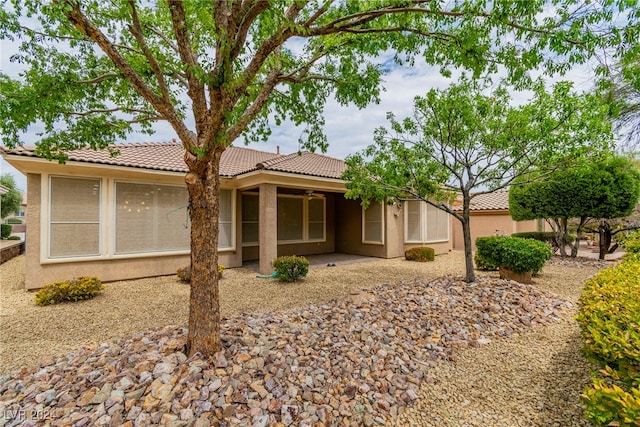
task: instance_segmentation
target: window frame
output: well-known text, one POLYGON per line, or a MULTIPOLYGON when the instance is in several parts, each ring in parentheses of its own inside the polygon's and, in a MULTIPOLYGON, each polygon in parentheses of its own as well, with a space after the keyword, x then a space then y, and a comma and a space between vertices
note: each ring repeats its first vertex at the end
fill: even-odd
MULTIPOLYGON (((316 243, 326 242, 326 227, 327 223, 326 206, 326 197, 322 197, 321 199, 323 203, 323 237, 319 239, 309 239, 309 198, 305 195, 297 195, 293 194, 279 193, 277 195, 277 199, 282 198, 291 198, 302 199, 302 240, 277 240, 277 244, 293 244, 316 243)), ((279 218, 279 208, 276 214, 279 218)))
MULTIPOLYGON (((254 223, 258 225, 258 232, 257 241, 253 242, 244 242, 245 233, 243 227, 241 246, 244 247, 254 247, 259 246, 260 230, 260 215, 259 192, 242 192, 241 197, 245 196, 256 197, 258 200, 258 208, 257 212, 258 218, 256 221, 246 221, 243 214, 242 217, 241 226, 244 226, 245 223, 250 224, 254 224, 254 223)), ((241 203, 244 209, 244 202, 241 203)))
POLYGON ((362 244, 378 245, 383 246, 385 243, 385 210, 385 203, 381 203, 376 201, 372 201, 366 209, 362 206, 362 244), (381 241, 366 240, 366 226, 367 222, 366 217, 366 211, 371 208, 372 208, 374 203, 377 203, 380 207, 380 231, 381 241))
MULTIPOLYGON (((112 185, 112 198, 113 206, 112 213, 113 223, 108 225, 113 225, 111 236, 112 239, 111 246, 114 258, 145 257, 143 256, 156 256, 162 254, 178 254, 189 253, 190 249, 190 243, 186 249, 177 249, 164 250, 160 249, 125 252, 117 252, 117 230, 118 226, 117 215, 117 202, 118 192, 117 187, 119 183, 123 184, 142 185, 164 187, 172 187, 187 188, 182 185, 128 180, 114 179, 112 185)), ((187 220, 189 224, 189 231, 191 226, 189 217, 187 214, 187 220)), ((188 202, 188 191, 187 193, 187 204, 188 202)), ((186 205, 184 209, 188 209, 186 205)))
MULTIPOLYGON (((43 173, 40 180, 40 265, 76 262, 101 261, 113 259, 153 258, 167 256, 188 255, 192 249, 177 250, 122 253, 115 253, 116 237, 116 182, 182 187, 177 183, 158 182, 130 179, 118 179, 88 174, 74 175, 49 174, 43 173), (99 232, 99 253, 95 255, 79 255, 50 258, 51 234, 51 188, 51 178, 71 178, 98 181, 100 187, 99 218, 98 228, 99 232)), ((218 253, 235 252, 237 244, 237 204, 236 200, 237 194, 237 189, 230 187, 224 187, 219 190, 231 192, 231 247, 218 248, 218 253)))
POLYGON ((447 212, 437 208, 437 213, 446 215, 447 221, 446 225, 447 237, 444 239, 437 239, 431 240, 427 239, 428 217, 428 203, 418 199, 410 199, 404 201, 404 243, 409 244, 444 243, 451 241, 450 216, 447 212), (408 218, 409 214, 408 203, 418 203, 420 208, 419 211, 419 216, 420 240, 410 240, 408 237, 408 228, 409 222, 408 218))
MULTIPOLYGON (((230 207, 231 211, 229 224, 231 228, 230 238, 231 242, 230 246, 226 247, 220 247, 220 215, 218 217, 219 224, 218 225, 219 229, 218 234, 218 252, 231 252, 236 250, 236 233, 237 216, 236 207, 237 206, 236 199, 236 189, 228 188, 224 188, 220 187, 219 191, 230 191, 230 207)), ((219 213, 220 213, 220 206, 219 207, 219 213)))
POLYGON ((89 176, 74 176, 51 174, 42 177, 42 185, 46 185, 46 191, 42 191, 42 194, 47 196, 45 200, 46 214, 41 220, 41 224, 42 228, 41 237, 46 244, 41 244, 41 262, 64 262, 70 260, 85 260, 100 259, 104 257, 105 253, 103 245, 104 241, 103 237, 103 227, 104 217, 102 208, 106 190, 102 179, 89 176), (72 179, 90 181, 95 181, 99 184, 98 197, 98 221, 56 221, 55 224, 97 224, 98 228, 98 241, 97 254, 52 256, 51 250, 53 217, 52 206, 52 192, 54 179, 72 179))

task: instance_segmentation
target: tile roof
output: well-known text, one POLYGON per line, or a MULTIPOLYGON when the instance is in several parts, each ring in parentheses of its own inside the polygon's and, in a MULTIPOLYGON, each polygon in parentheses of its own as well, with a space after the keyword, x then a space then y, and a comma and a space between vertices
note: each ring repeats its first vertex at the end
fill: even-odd
MULTIPOLYGON (((296 153, 288 155, 283 155, 241 147, 230 146, 226 149, 221 158, 220 175, 224 177, 233 177, 259 169, 286 172, 314 176, 339 179, 346 166, 342 160, 307 152, 296 153)), ((184 149, 180 143, 172 142, 168 143, 156 142, 154 143, 141 143, 119 144, 112 146, 119 151, 119 155, 112 157, 107 150, 98 151, 89 149, 81 149, 68 152, 69 160, 72 161, 176 172, 187 172, 188 170, 183 158, 184 154, 184 149)), ((37 158, 34 146, 23 146, 12 149, 1 149, 7 154, 37 158)))
POLYGON ((258 167, 263 169, 300 174, 322 177, 340 179, 342 174, 346 170, 346 165, 344 161, 326 156, 304 151, 306 152, 295 153, 270 159, 261 163, 258 167))
MULTIPOLYGON (((509 210, 508 195, 508 189, 501 189, 489 193, 479 194, 474 196, 471 202, 470 209, 473 210, 509 210)), ((455 205, 454 210, 462 210, 461 201, 455 205)))

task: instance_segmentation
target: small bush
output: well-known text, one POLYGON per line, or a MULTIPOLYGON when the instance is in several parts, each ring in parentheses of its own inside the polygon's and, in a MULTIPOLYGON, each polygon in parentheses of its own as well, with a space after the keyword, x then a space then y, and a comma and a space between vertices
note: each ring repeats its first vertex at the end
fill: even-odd
POLYGON ((61 282, 56 282, 48 285, 36 292, 35 297, 36 304, 42 306, 50 305, 69 301, 71 302, 90 299, 100 294, 104 287, 99 279, 95 277, 79 277, 79 278, 61 282))
POLYGON ((0 224, 0 238, 3 239, 7 239, 11 234, 12 229, 12 225, 8 224, 0 224))
POLYGON ((547 260, 551 259, 553 253, 550 247, 545 243, 530 239, 506 237, 500 246, 500 261, 499 265, 517 273, 523 273, 530 272, 535 275, 543 268, 547 260))
POLYGON ((636 231, 630 234, 626 237, 624 239, 621 244, 627 253, 640 253, 640 231, 636 231))
POLYGON ((6 223, 7 224, 22 224, 22 220, 18 218, 9 218, 5 221, 6 223))
POLYGON ((506 238, 502 236, 490 236, 488 237, 480 237, 476 239, 476 252, 474 256, 474 259, 477 269, 483 271, 494 271, 498 269, 499 265, 499 248, 502 241, 506 238))
POLYGON ((414 261, 423 262, 434 261, 435 257, 435 252, 433 248, 427 247, 414 247, 406 250, 405 253, 405 259, 409 261, 414 261))
POLYGON ((18 236, 10 236, 6 239, 9 240, 20 240, 22 239, 18 236))
POLYGON ((530 239, 499 236, 492 236, 490 237, 482 237, 476 239, 476 254, 475 259, 477 268, 481 270, 494 270, 499 267, 503 267, 518 273, 523 273, 530 272, 534 274, 538 273, 544 265, 553 255, 549 246, 542 242, 530 239))
POLYGON ((187 283, 190 283, 191 279, 191 269, 190 265, 185 267, 179 268, 177 271, 177 275, 180 281, 187 283))
POLYGON ((579 303, 579 312, 576 318, 580 325, 584 342, 583 352, 588 359, 604 368, 594 374, 593 385, 585 390, 583 397, 587 416, 595 425, 637 426, 640 419, 640 328, 640 257, 632 256, 613 268, 603 270, 587 281, 579 303))
POLYGON ((309 261, 304 257, 300 257, 293 255, 295 256, 284 256, 276 258, 272 263, 276 271, 276 276, 280 281, 289 282, 298 280, 307 276, 309 265, 309 261))
MULTIPOLYGON (((191 269, 190 265, 185 267, 179 268, 177 271, 177 275, 178 277, 182 282, 189 283, 191 282, 191 269)), ((224 267, 222 265, 218 264, 218 274, 221 279, 222 276, 224 271, 224 267)))

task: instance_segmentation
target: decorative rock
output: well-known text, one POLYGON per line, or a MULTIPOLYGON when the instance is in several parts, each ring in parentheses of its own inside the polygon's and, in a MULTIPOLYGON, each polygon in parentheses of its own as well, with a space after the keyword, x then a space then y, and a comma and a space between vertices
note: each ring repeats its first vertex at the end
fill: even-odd
POLYGON ((468 284, 456 277, 444 277, 427 283, 418 280, 377 287, 338 301, 273 313, 244 314, 222 322, 223 349, 208 360, 196 355, 188 359, 182 352, 187 332, 183 327, 168 327, 137 335, 132 338, 89 348, 32 371, 25 370, 8 379, 0 379, 0 392, 4 407, 46 410, 53 414, 52 425, 132 425, 261 426, 377 425, 394 418, 418 398, 416 391, 422 381, 431 385, 435 379, 425 374, 427 367, 441 359, 455 360, 458 349, 485 345, 509 336, 515 336, 529 326, 557 321, 570 304, 529 286, 493 278, 479 277, 476 283, 468 284), (56 390, 70 390, 57 396, 56 390))

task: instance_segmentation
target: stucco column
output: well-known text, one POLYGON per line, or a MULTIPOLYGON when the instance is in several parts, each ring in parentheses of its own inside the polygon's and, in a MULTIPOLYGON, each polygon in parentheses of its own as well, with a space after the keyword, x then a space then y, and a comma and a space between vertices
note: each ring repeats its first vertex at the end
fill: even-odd
POLYGON ((277 256, 277 189, 276 185, 270 184, 261 184, 259 190, 259 216, 260 220, 259 233, 259 273, 265 275, 270 274, 274 271, 271 263, 277 256))

